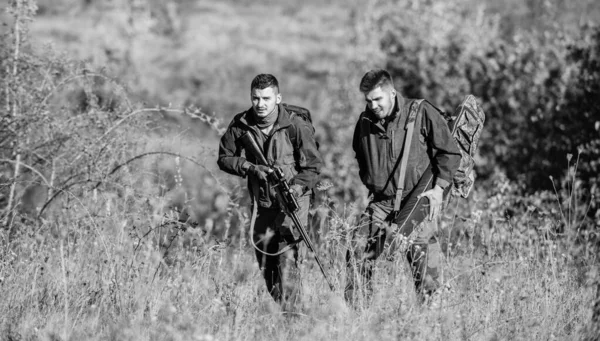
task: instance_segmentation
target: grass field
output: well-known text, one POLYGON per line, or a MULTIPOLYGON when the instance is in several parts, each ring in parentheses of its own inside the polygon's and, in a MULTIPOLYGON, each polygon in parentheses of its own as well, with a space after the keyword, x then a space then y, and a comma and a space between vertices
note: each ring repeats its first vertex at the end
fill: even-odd
MULTIPOLYGON (((418 304, 405 262, 401 259, 379 261, 373 299, 369 304, 349 308, 343 300, 344 257, 345 250, 343 238, 323 238, 321 249, 327 268, 337 288, 335 292, 330 292, 311 256, 303 264, 303 304, 293 313, 285 313, 272 300, 266 291, 249 245, 239 238, 229 244, 216 242, 197 229, 187 229, 165 218, 145 218, 143 212, 123 212, 116 206, 109 216, 105 209, 90 216, 43 224, 14 233, 0 270, 2 300, 0 306, 3 340, 250 340, 263 339, 286 340, 363 340, 367 339, 470 340, 525 340, 576 339, 581 328, 589 318, 592 292, 583 285, 584 278, 558 244, 532 235, 496 231, 485 249, 487 254, 471 246, 468 238, 448 249, 444 269, 445 283, 451 286, 436 304, 424 306, 418 304)), ((327 227, 331 235, 346 233, 342 225, 327 227)))

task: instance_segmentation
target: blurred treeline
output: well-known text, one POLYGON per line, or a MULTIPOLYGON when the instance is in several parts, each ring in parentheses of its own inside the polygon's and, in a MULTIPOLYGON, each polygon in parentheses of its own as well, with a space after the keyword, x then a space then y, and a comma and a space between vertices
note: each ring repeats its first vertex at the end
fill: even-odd
POLYGON ((180 208, 188 206, 192 217, 201 223, 215 211, 227 211, 218 194, 238 196, 241 183, 218 172, 214 163, 218 140, 217 117, 223 129, 235 113, 247 109, 250 80, 258 73, 274 73, 280 80, 285 101, 305 106, 313 112, 317 133, 326 162, 320 198, 341 209, 342 204, 364 200, 366 194, 359 182, 353 155, 348 147, 355 121, 365 104, 357 88, 362 73, 374 67, 386 67, 396 76, 397 86, 406 96, 425 98, 448 112, 469 92, 478 96, 488 117, 478 160, 479 189, 493 193, 498 180, 508 178, 521 195, 561 188, 577 189, 590 221, 600 222, 599 190, 600 144, 600 5, 595 1, 530 0, 501 2, 465 0, 276 1, 115 0, 111 1, 69 0, 11 0, 2 20, 0 111, 2 115, 0 146, 0 202, 5 212, 39 213, 59 191, 72 201, 107 186, 116 191, 117 196, 139 202, 142 196, 164 196, 182 186, 169 200, 180 208), (155 154, 152 162, 129 162, 141 154, 161 150, 189 157, 201 164, 173 162, 168 155, 155 154), (133 178, 118 178, 126 165, 133 178), (167 108, 192 108, 185 114, 167 108), (151 112, 139 111, 156 105, 162 108, 151 112), (153 189, 140 195, 140 186, 153 189), (139 175, 150 173, 149 180, 139 175))

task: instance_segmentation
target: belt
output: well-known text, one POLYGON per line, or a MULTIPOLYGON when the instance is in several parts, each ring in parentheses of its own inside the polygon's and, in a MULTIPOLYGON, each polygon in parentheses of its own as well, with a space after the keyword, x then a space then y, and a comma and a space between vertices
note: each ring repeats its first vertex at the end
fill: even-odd
POLYGON ((373 194, 373 201, 395 201, 395 195, 389 195, 377 194, 373 194))

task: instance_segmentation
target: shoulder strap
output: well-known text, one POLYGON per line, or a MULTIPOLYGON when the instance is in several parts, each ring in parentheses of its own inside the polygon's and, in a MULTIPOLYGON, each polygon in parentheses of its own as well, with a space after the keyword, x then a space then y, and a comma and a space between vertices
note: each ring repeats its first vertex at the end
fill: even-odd
POLYGON ((293 118, 298 114, 294 111, 290 111, 290 121, 292 121, 292 123, 288 129, 288 134, 291 142, 294 147, 296 147, 298 146, 297 135, 297 128, 293 122, 293 118))
MULTIPOLYGON (((302 110, 302 108, 294 106, 288 105, 283 105, 290 114, 290 120, 292 123, 290 128, 288 128, 288 133, 290 140, 295 147, 299 146, 297 138, 297 130, 298 128, 294 122, 295 117, 300 115, 299 119, 305 121, 311 125, 314 133, 314 127, 312 124, 312 120, 309 113, 308 116, 304 116, 298 113, 294 108, 299 108, 297 109, 302 110)), ((318 141, 315 141, 318 149, 319 146, 318 141)))
POLYGON ((394 210, 397 211, 400 209, 401 199, 402 201, 402 195, 405 183, 406 170, 409 157, 411 144, 413 135, 416 118, 417 117, 422 99, 418 100, 415 100, 411 105, 405 128, 406 131, 405 138, 400 166, 400 171, 396 194, 394 206, 394 210))

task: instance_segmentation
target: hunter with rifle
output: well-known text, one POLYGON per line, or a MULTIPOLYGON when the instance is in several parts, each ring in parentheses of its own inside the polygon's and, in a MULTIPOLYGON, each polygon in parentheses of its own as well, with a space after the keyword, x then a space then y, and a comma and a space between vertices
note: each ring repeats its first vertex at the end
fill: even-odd
POLYGON ((330 287, 332 286, 308 237, 305 227, 308 221, 308 212, 312 190, 317 182, 323 161, 314 138, 314 129, 310 121, 299 113, 303 108, 283 104, 278 82, 274 76, 269 74, 259 74, 251 83, 251 108, 236 115, 220 140, 218 163, 220 169, 230 174, 248 178, 248 188, 252 199, 251 236, 257 260, 262 271, 268 291, 274 300, 282 304, 286 309, 294 306, 300 298, 301 288, 298 245, 302 240, 314 254, 318 264, 330 287), (280 243, 286 245, 280 249, 280 243))

